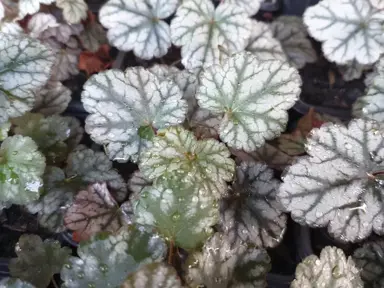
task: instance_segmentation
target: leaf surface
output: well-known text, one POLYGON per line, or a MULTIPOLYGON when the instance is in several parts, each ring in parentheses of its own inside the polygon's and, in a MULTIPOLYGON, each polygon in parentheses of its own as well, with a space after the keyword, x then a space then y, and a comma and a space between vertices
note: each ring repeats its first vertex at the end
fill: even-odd
POLYGON ((133 50, 134 54, 139 57, 145 59, 150 59, 154 57, 161 57, 165 55, 171 45, 171 38, 169 25, 161 19, 167 18, 173 14, 178 4, 178 0, 150 0, 146 1, 134 0, 110 0, 100 9, 99 16, 101 24, 108 29, 107 35, 109 42, 120 50, 125 51, 133 50), (123 22, 119 19, 132 19, 128 22, 123 22))
POLYGON ((177 9, 175 18, 171 21, 171 35, 173 44, 181 47, 182 64, 189 70, 200 70, 204 67, 219 63, 220 59, 220 53, 219 46, 230 54, 244 50, 251 34, 252 23, 247 14, 241 7, 223 2, 215 9, 213 3, 209 0, 192 0, 183 2, 177 9))
POLYGON ((262 288, 266 287, 266 275, 270 268, 270 259, 266 251, 253 248, 249 248, 243 244, 238 245, 232 248, 226 237, 216 232, 204 245, 202 252, 196 252, 189 255, 186 265, 186 280, 190 287, 196 287, 200 285, 209 288, 217 288, 228 287, 232 288, 239 287, 243 288, 248 287, 262 288))
POLYGON ((88 7, 84 0, 56 0, 56 5, 57 7, 62 9, 63 11, 64 20, 70 24, 74 24, 79 23, 87 17, 87 13, 88 7))
POLYGON ((141 67, 127 68, 125 73, 115 70, 110 70, 93 76, 86 82, 82 96, 83 107, 91 114, 87 117, 85 128, 95 142, 105 145, 106 152, 111 159, 125 162, 131 159, 136 162, 144 150, 151 145, 151 139, 157 129, 179 124, 184 121, 187 110, 187 106, 179 88, 174 82, 166 80, 162 81, 152 73, 141 67))
POLYGON ((217 223, 219 219, 218 206, 214 198, 206 192, 196 189, 197 185, 180 183, 179 178, 175 180, 171 180, 171 185, 160 185, 147 188, 144 188, 140 195, 139 199, 134 205, 134 210, 135 220, 138 224, 153 226, 157 232, 173 245, 189 250, 196 248, 201 243, 208 238, 212 231, 211 227, 217 223))
POLYGON ((6 278, 2 278, 4 279, 0 280, 0 288, 34 288, 36 287, 27 282, 23 281, 19 279, 6 278))
POLYGON ((59 242, 48 239, 43 242, 40 236, 23 234, 16 245, 15 251, 18 257, 16 258, 12 258, 9 265, 10 273, 13 277, 17 277, 34 285, 38 288, 46 288, 49 284, 53 275, 59 272, 71 253, 71 250, 67 247, 61 247, 59 242))
POLYGON ((199 106, 223 117, 219 130, 220 138, 231 147, 251 152, 262 146, 266 140, 272 139, 279 135, 285 128, 288 118, 287 110, 292 107, 299 97, 301 80, 297 70, 278 60, 268 60, 262 61, 250 53, 239 53, 229 58, 221 65, 214 65, 206 69, 200 78, 201 84, 196 96, 199 106))
POLYGON ((77 251, 78 257, 70 257, 68 262, 63 268, 61 272, 61 278, 67 288, 75 288, 92 287, 96 288, 115 287, 119 287, 124 281, 128 275, 134 272, 143 265, 161 261, 166 251, 166 244, 157 236, 148 232, 141 227, 133 227, 121 230, 119 233, 108 235, 102 234, 92 237, 90 241, 80 243, 77 251))
POLYGON ((39 192, 42 185, 42 181, 41 176, 43 175, 45 167, 45 157, 38 151, 38 147, 32 139, 28 137, 24 137, 20 135, 16 135, 8 138, 2 142, 0 149, 0 202, 8 202, 21 205, 40 198, 39 192))
POLYGON ((19 0, 18 3, 18 7, 19 11, 18 14, 18 18, 19 20, 23 19, 27 14, 32 15, 39 11, 40 7, 40 4, 43 4, 48 5, 56 1, 54 0, 19 0))
POLYGON ((331 61, 341 64, 346 64, 348 61, 355 60, 362 64, 372 64, 378 60, 380 55, 383 51, 383 44, 384 39, 381 30, 381 24, 384 19, 383 13, 370 5, 369 1, 363 0, 352 0, 340 1, 326 0, 320 2, 316 5, 308 8, 305 12, 303 18, 305 23, 308 27, 309 34, 317 40, 323 42, 323 51, 325 56, 331 61))
POLYGON ((51 81, 46 82, 48 83, 39 91, 35 95, 35 102, 34 106, 33 111, 40 113, 46 116, 56 114, 60 114, 65 111, 68 105, 72 98, 71 95, 72 94, 71 90, 58 81, 51 81))
POLYGON ((250 17, 258 12, 262 2, 264 1, 262 0, 225 0, 225 3, 231 4, 242 8, 243 10, 247 12, 250 17))
POLYGON ((384 168, 384 139, 375 122, 358 119, 351 121, 348 127, 337 124, 324 124, 318 129, 314 129, 307 140, 306 149, 309 157, 302 157, 288 169, 283 177, 284 182, 280 187, 278 198, 286 210, 290 212, 293 219, 303 225, 308 225, 314 227, 328 227, 328 232, 335 238, 339 240, 356 242, 369 236, 373 230, 379 234, 383 234, 384 220, 383 214, 384 204, 382 200, 383 186, 381 172, 384 168))
POLYGON ((228 241, 233 245, 243 242, 256 245, 258 247, 274 247, 278 245, 282 239, 286 228, 286 215, 282 213, 280 205, 276 201, 276 195, 279 186, 279 182, 273 178, 273 170, 268 168, 267 165, 253 162, 243 162, 236 170, 236 179, 232 187, 232 192, 230 196, 223 198, 220 202, 220 227, 224 234, 228 236, 228 241))
POLYGON ((353 255, 353 259, 356 264, 356 267, 361 270, 360 275, 366 288, 376 288, 384 286, 384 240, 378 240, 378 241, 370 242, 365 243, 363 246, 355 250, 353 255))
POLYGON ((321 252, 320 257, 313 255, 306 257, 296 268, 295 279, 291 284, 291 288, 308 288, 315 287, 319 283, 323 283, 324 287, 335 288, 339 287, 352 288, 360 288, 364 287, 359 274, 359 271, 351 257, 346 258, 343 250, 334 247, 326 246, 321 252))
POLYGON ((87 190, 80 190, 75 197, 73 202, 66 211, 64 217, 64 225, 69 229, 75 232, 80 241, 87 240, 93 235, 101 231, 116 232, 123 224, 122 214, 117 203, 108 190, 106 183, 96 183, 88 186, 87 190))
POLYGON ((160 263, 153 263, 142 267, 142 268, 128 277, 120 288, 137 288, 141 287, 152 288, 159 288, 157 287, 166 288, 181 288, 182 286, 179 278, 176 271, 173 267, 160 263))
POLYGON ((218 198, 227 191, 227 182, 231 181, 234 173, 234 161, 229 158, 230 152, 224 144, 212 139, 197 141, 193 133, 180 127, 172 127, 158 132, 158 136, 154 138, 154 145, 143 154, 139 167, 144 176, 151 181, 160 178, 165 179, 173 174, 179 174, 185 182, 189 182, 199 186, 199 189, 207 191, 218 198))
POLYGON ((294 16, 280 16, 274 21, 270 25, 270 29, 272 30, 272 34, 274 38, 280 41, 283 50, 289 63, 295 67, 299 69, 304 67, 306 63, 313 63, 317 61, 317 57, 316 52, 313 48, 308 36, 306 27, 303 24, 301 18, 294 16))
POLYGON ((37 41, 29 38, 18 38, 11 35, 1 34, 0 51, 0 123, 6 122, 9 117, 15 117, 20 116, 27 111, 32 109, 34 102, 33 92, 37 91, 44 86, 50 75, 51 68, 54 60, 52 51, 37 41))

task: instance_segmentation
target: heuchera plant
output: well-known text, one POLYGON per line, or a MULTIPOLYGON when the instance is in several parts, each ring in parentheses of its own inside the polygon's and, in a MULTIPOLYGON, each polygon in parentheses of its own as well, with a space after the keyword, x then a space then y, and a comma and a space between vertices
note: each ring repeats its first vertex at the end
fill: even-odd
MULTIPOLYGON (((384 287, 384 61, 381 57, 384 51, 384 0, 323 0, 306 10, 303 17, 281 15, 272 21, 261 21, 258 13, 263 0, 249 0, 107 0, 95 16, 83 0, 1 0, 0 5, 0 213, 15 210, 31 214, 39 230, 22 234, 14 248, 16 256, 9 261, 10 277, 0 280, 0 287, 44 288, 48 287, 89 288, 205 287, 209 288, 272 287, 269 282, 278 269, 273 266, 293 221, 303 226, 326 229, 335 246, 328 246, 298 259, 295 275, 286 281, 284 287, 319 287, 336 288, 384 287), (314 65, 318 60, 334 62, 346 82, 365 77, 366 92, 353 103, 351 119, 347 121, 318 113, 313 107, 295 123, 291 124, 289 110, 299 102, 303 84, 301 70, 308 64, 314 65), (72 92, 78 96, 85 111, 75 115, 66 108, 77 99, 72 92), (77 248, 72 250, 58 240, 58 235, 69 235, 77 248), (78 73, 87 78, 81 89, 74 88, 78 73), (169 63, 168 54, 177 55, 175 62, 169 63), (124 63, 127 54, 136 65, 124 63), (345 244, 351 244, 347 250, 339 249, 345 244)), ((335 83, 330 72, 329 87, 335 83)))

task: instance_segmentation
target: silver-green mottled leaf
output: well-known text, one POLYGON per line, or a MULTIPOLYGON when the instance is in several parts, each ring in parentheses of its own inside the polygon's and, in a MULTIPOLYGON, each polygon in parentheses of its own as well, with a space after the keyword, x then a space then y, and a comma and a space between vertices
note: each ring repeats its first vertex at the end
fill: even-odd
POLYGON ((284 52, 289 63, 295 67, 299 69, 304 67, 306 63, 313 63, 317 61, 317 57, 316 52, 313 48, 308 36, 306 28, 303 24, 301 18, 294 16, 282 16, 273 21, 270 25, 270 29, 272 30, 272 34, 274 38, 280 41, 282 49, 284 52))
POLYGON ((346 258, 344 251, 335 247, 326 246, 321 252, 320 257, 313 255, 306 257, 296 268, 295 279, 291 284, 291 288, 307 288, 318 287, 319 284, 329 288, 337 288, 341 287, 346 288, 364 288, 363 283, 359 275, 359 271, 351 257, 346 258))
POLYGON ((122 230, 118 233, 109 235, 101 234, 94 237, 89 241, 81 243, 77 250, 78 257, 70 257, 68 262, 63 268, 61 272, 61 278, 64 282, 65 286, 69 288, 77 288, 92 287, 96 288, 119 287, 124 281, 129 274, 134 272, 143 265, 161 261, 165 253, 167 248, 164 242, 157 236, 147 231, 141 227, 132 227, 122 230))
POLYGON ((282 239, 286 228, 286 215, 282 213, 280 205, 276 201, 276 194, 279 186, 279 182, 273 178, 273 170, 269 169, 267 165, 254 162, 243 162, 236 170, 236 179, 232 187, 231 195, 220 200, 220 214, 221 216, 220 227, 232 246, 236 245, 241 242, 245 242, 260 247, 274 247, 278 245, 282 239))
POLYGON ((60 272, 61 268, 67 260, 71 253, 70 248, 62 247, 59 242, 48 239, 43 242, 39 236, 25 234, 20 237, 19 241, 16 245, 15 251, 18 257, 10 260, 9 266, 10 274, 14 277, 16 277, 33 284, 38 288, 46 288, 49 284, 53 275, 60 272))
POLYGON ((87 183, 102 182, 106 182, 108 187, 112 190, 113 195, 117 201, 122 201, 126 198, 127 192, 127 188, 123 178, 112 166, 112 162, 108 158, 103 152, 94 152, 93 150, 89 149, 82 145, 79 145, 76 150, 71 153, 68 157, 66 170, 65 170, 67 177, 74 179, 75 178, 81 178, 81 181, 87 183))
POLYGON ((317 40, 323 42, 322 48, 325 56, 331 61, 341 64, 345 64, 354 59, 362 64, 372 64, 378 60, 383 51, 383 47, 384 38, 381 29, 381 24, 384 20, 384 14, 375 8, 366 0, 346 0, 342 1, 324 0, 306 10, 303 17, 304 23, 307 25, 309 34, 317 40))
POLYGON ((38 147, 32 139, 28 137, 24 137, 20 135, 9 137, 1 144, 0 151, 0 202, 7 202, 22 205, 39 198, 39 192, 42 185, 42 181, 41 176, 43 175, 45 167, 45 157, 38 151, 38 147))
POLYGON ((220 62, 220 51, 219 46, 229 53, 239 52, 245 49, 251 34, 252 27, 252 23, 245 10, 238 6, 226 3, 226 1, 220 4, 216 9, 210 0, 193 0, 189 1, 184 1, 177 9, 175 18, 171 21, 171 35, 173 44, 181 47, 182 64, 189 70, 196 70, 201 71, 202 67, 206 67, 220 62))
POLYGON ((176 84, 180 89, 182 93, 183 97, 186 101, 188 105, 188 118, 190 118, 192 112, 197 106, 197 102, 195 96, 198 85, 198 81, 196 75, 185 70, 180 70, 173 66, 169 66, 161 64, 161 65, 157 64, 148 69, 149 71, 155 74, 159 79, 163 80, 171 80, 176 83, 176 84))
POLYGON ((231 247, 230 243, 226 237, 221 234, 217 233, 205 243, 202 252, 196 252, 189 255, 186 265, 186 280, 190 287, 196 287, 199 285, 209 288, 263 288, 267 287, 266 282, 266 275, 270 268, 270 259, 266 251, 262 249, 250 248, 243 244, 236 245, 235 247, 231 247))
POLYGON ((122 214, 117 203, 108 190, 106 183, 95 183, 88 186, 87 190, 82 190, 77 193, 73 201, 65 212, 64 219, 64 225, 70 230, 76 232, 77 238, 80 241, 88 240, 92 236, 101 231, 115 232, 123 226, 123 221, 122 214))
POLYGON ((158 233, 170 242, 184 249, 190 250, 195 248, 206 240, 212 232, 212 226, 218 222, 219 218, 218 204, 214 198, 206 192, 198 189, 194 183, 185 183, 179 178, 168 181, 166 185, 160 185, 144 188, 140 195, 139 200, 134 204, 134 208, 135 221, 140 224, 154 227, 158 233))
POLYGON ((56 0, 19 0, 18 3, 18 20, 19 20, 23 19, 27 14, 32 15, 39 11, 40 7, 40 4, 43 4, 48 5, 54 2, 56 0))
POLYGON ((138 0, 108 0, 100 10, 99 15, 101 24, 108 29, 107 37, 112 45, 123 51, 128 51, 133 50, 134 54, 139 57, 145 59, 150 59, 154 57, 161 57, 165 55, 171 45, 171 35, 169 25, 161 19, 167 18, 173 14, 178 4, 178 0, 148 0, 144 1, 138 0), (125 22, 120 19, 131 19, 131 21, 125 22))
POLYGON ((65 21, 70 24, 74 24, 79 23, 83 20, 87 18, 87 16, 88 6, 84 0, 56 0, 56 5, 57 7, 62 9, 63 11, 63 16, 65 21))
POLYGON ((27 111, 32 110, 34 103, 34 99, 33 92, 37 91, 43 87, 50 76, 50 72, 54 61, 54 55, 52 51, 38 41, 27 37, 21 38, 0 33, 0 52, 0 123, 6 122, 9 117, 15 117, 20 116, 27 111))
POLYGON ((71 90, 58 81, 49 81, 39 92, 35 93, 35 102, 34 106, 33 111, 40 113, 46 116, 49 116, 55 114, 60 114, 65 111, 68 105, 71 100, 71 94, 72 94, 71 90))
POLYGON ((0 288, 35 288, 35 286, 34 286, 29 283, 16 278, 5 278, 1 280, 0 281, 0 288))
POLYGON ((286 210, 290 212, 293 219, 303 225, 308 225, 314 227, 328 227, 328 232, 338 240, 356 242, 368 237, 373 231, 379 234, 384 234, 384 204, 383 200, 384 186, 381 174, 384 169, 384 137, 379 130, 378 124, 372 121, 358 119, 351 121, 348 127, 337 124, 324 124, 318 129, 313 129, 307 141, 305 149, 309 156, 302 157, 294 164, 290 166, 283 177, 284 182, 280 187, 277 197, 286 210))
POLYGON ((252 20, 252 33, 246 50, 252 53, 257 57, 262 60, 271 60, 276 59, 284 61, 286 60, 286 56, 280 43, 272 34, 272 32, 268 24, 254 20, 252 20))
POLYGON ((179 278, 175 269, 162 263, 153 263, 142 267, 141 269, 134 273, 129 276, 124 282, 121 288, 181 288, 182 286, 179 278))
POLYGON ((266 139, 272 139, 278 136, 285 128, 288 118, 287 110, 292 107, 298 99, 300 93, 301 79, 296 69, 278 60, 268 60, 262 61, 250 53, 239 53, 225 60, 222 65, 214 65, 206 69, 200 78, 201 84, 196 96, 199 106, 223 117, 219 130, 220 138, 231 147, 251 152, 264 145, 266 139))
POLYGON ((365 288, 379 288, 384 287, 384 240, 377 240, 377 241, 365 243, 362 247, 355 250, 353 256, 353 258, 357 268, 361 270, 360 275, 364 282, 365 288))
POLYGON ((140 133, 146 129, 154 134, 154 130, 178 124, 184 121, 187 110, 187 102, 182 99, 182 94, 178 86, 172 81, 162 80, 140 66, 126 69, 125 73, 117 70, 111 70, 94 75, 86 82, 82 96, 82 101, 86 110, 91 114, 87 117, 85 129, 96 143, 103 144, 110 159, 126 162, 130 159, 137 161, 145 149, 151 145, 151 138, 140 133))
POLYGON ((193 133, 180 127, 174 127, 158 131, 158 136, 154 138, 154 145, 143 154, 141 161, 139 165, 140 170, 147 179, 152 180, 159 178, 166 178, 170 175, 175 174, 179 174, 183 176, 184 181, 194 183, 199 189, 208 191, 216 198, 220 198, 227 190, 227 182, 231 181, 234 173, 234 161, 229 158, 230 154, 228 149, 224 144, 212 139, 197 141, 193 133))

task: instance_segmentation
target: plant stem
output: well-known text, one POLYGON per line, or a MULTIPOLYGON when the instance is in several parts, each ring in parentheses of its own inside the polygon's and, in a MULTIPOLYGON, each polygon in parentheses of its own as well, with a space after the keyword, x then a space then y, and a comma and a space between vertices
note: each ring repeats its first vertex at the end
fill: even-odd
POLYGON ((173 265, 173 256, 174 244, 173 240, 170 240, 170 244, 168 256, 168 263, 169 265, 173 265))
POLYGON ((59 287, 54 278, 54 276, 52 276, 52 283, 55 288, 59 288, 59 287))

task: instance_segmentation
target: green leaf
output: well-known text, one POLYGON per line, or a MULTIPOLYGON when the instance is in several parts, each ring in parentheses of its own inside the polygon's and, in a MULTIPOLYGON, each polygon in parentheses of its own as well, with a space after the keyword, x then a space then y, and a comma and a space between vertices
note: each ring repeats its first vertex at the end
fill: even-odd
POLYGON ((341 287, 350 288, 360 288, 364 287, 357 268, 351 257, 346 258, 343 250, 333 247, 327 246, 322 250, 319 259, 317 256, 313 255, 306 257, 296 268, 295 279, 291 284, 291 288, 305 288, 318 287, 319 283, 325 287, 330 288, 337 288, 341 287))
POLYGON ((143 265, 155 262, 160 262, 165 254, 167 248, 164 242, 157 236, 147 231, 141 227, 131 227, 127 229, 123 229, 118 233, 114 235, 99 234, 98 236, 92 237, 89 241, 81 243, 77 250, 78 257, 70 257, 68 262, 63 268, 61 272, 61 278, 64 282, 64 285, 69 288, 77 288, 92 287, 96 288, 115 287, 119 287, 124 281, 129 274, 134 272, 143 265))
POLYGON ((231 194, 220 201, 220 213, 221 217, 220 226, 224 234, 227 235, 231 245, 237 245, 237 243, 244 242, 255 245, 259 247, 274 247, 278 245, 282 239, 286 228, 286 216, 282 211, 282 207, 276 202, 276 195, 280 183, 273 176, 273 170, 269 169, 267 165, 253 162, 243 162, 236 170, 236 179, 232 187, 231 194))
POLYGON ((142 189, 139 200, 134 204, 134 210, 135 220, 138 224, 153 226, 160 235, 177 246, 189 250, 196 247, 209 237, 212 232, 212 226, 218 222, 219 216, 218 205, 215 199, 208 193, 203 190, 198 191, 197 185, 186 183, 176 177, 164 185, 154 186, 142 189))
POLYGON ((202 252, 197 252, 190 254, 185 265, 186 271, 186 280, 190 287, 198 287, 203 286, 207 288, 236 288, 247 287, 262 288, 266 287, 266 275, 270 268, 270 258, 265 250, 253 248, 248 248, 245 244, 240 244, 232 247, 226 237, 219 233, 217 233, 205 243, 202 252))
POLYGON ((10 260, 9 268, 11 275, 33 284, 38 288, 46 288, 49 284, 53 275, 59 272, 71 253, 70 249, 66 247, 61 247, 59 242, 48 239, 43 242, 39 236, 35 235, 29 235, 25 234, 20 237, 19 241, 16 245, 15 251, 18 257, 10 260))
POLYGON ((181 288, 182 286, 179 278, 175 269, 162 263, 153 263, 142 267, 141 269, 136 272, 132 274, 126 279, 121 288, 160 288, 181 288))
POLYGON ((43 175, 45 167, 45 157, 37 150, 37 146, 31 138, 18 135, 10 137, 8 137, 2 144, 0 148, 0 202, 7 202, 22 205, 39 198, 39 192, 42 185, 42 181, 41 176, 43 175))
POLYGON ((25 282, 19 279, 7 278, 3 278, 5 279, 0 280, 0 288, 34 288, 36 287, 27 282, 25 282))
POLYGON ((83 107, 91 114, 87 117, 85 128, 95 142, 104 145, 106 152, 110 159, 126 162, 130 159, 138 161, 142 152, 152 144, 150 140, 152 133, 148 129, 159 129, 174 125, 178 125, 184 121, 187 110, 187 102, 183 100, 181 91, 174 81, 161 79, 142 67, 130 67, 124 73, 117 70, 111 70, 94 75, 86 82, 82 96, 83 107))
POLYGON ((27 37, 21 38, 0 33, 0 101, 0 124, 6 122, 11 117, 21 116, 23 113, 32 109, 34 104, 34 97, 33 93, 37 91, 43 87, 50 76, 50 71, 54 61, 54 56, 53 52, 38 41, 27 37))
POLYGON ((123 216, 118 205, 110 193, 105 183, 95 183, 88 186, 87 190, 82 190, 77 193, 72 204, 67 209, 64 216, 64 224, 69 229, 76 232, 77 238, 81 241, 89 239, 93 235, 102 231, 115 232, 123 226, 123 216))
POLYGON ((210 111, 214 114, 222 116, 222 121, 219 128, 220 139, 234 149, 242 149, 248 152, 254 151, 263 145, 265 141, 277 137, 285 129, 288 119, 287 110, 291 108, 299 98, 301 81, 298 71, 286 63, 279 60, 261 60, 249 52, 243 52, 229 57, 220 65, 214 65, 207 68, 201 76, 201 84, 196 96, 199 106, 210 111))
POLYGON ((364 288, 375 288, 384 287, 384 240, 376 240, 378 241, 367 242, 363 246, 359 248, 354 251, 353 258, 355 262, 358 269, 360 269, 360 275, 364 283, 364 288))
POLYGON ((384 203, 383 199, 384 185, 382 176, 384 169, 384 135, 379 130, 379 124, 370 120, 355 119, 350 122, 348 128, 342 125, 328 123, 323 125, 318 129, 313 129, 307 140, 306 147, 307 157, 302 157, 287 169, 283 177, 284 182, 281 186, 277 195, 278 200, 283 206, 286 211, 290 212, 293 219, 303 225, 308 225, 314 227, 328 227, 328 233, 340 241, 358 242, 367 237, 373 232, 382 235, 384 231, 384 203))
POLYGON ((182 175, 184 181, 193 183, 197 185, 199 189, 203 189, 209 191, 214 197, 218 198, 227 191, 227 182, 231 181, 234 173, 234 161, 229 158, 230 152, 224 144, 212 139, 197 141, 193 133, 180 127, 174 127, 158 131, 158 136, 154 138, 152 147, 143 153, 141 161, 139 165, 140 170, 147 179, 154 180, 160 177, 166 178, 173 173, 182 175))

